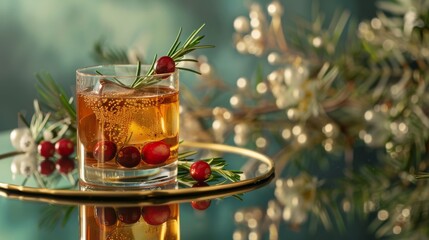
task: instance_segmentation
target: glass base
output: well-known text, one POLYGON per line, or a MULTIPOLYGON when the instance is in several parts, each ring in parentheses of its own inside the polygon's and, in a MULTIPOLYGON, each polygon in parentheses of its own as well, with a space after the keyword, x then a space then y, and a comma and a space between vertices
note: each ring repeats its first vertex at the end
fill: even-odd
POLYGON ((176 184, 177 180, 177 161, 170 164, 156 168, 150 169, 108 169, 85 166, 85 168, 81 174, 80 183, 81 187, 88 189, 107 189, 116 188, 145 189, 149 190, 164 189, 166 185, 176 184))

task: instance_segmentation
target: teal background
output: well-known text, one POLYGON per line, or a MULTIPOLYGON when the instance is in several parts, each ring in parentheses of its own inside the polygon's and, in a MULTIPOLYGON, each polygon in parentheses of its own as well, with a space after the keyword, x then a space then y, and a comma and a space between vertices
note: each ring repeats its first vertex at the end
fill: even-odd
MULTIPOLYGON (((198 53, 206 55, 219 76, 232 86, 237 78, 243 76, 250 77, 253 73, 259 59, 238 54, 233 45, 233 21, 239 15, 248 15, 248 5, 251 1, 231 0, 218 0, 214 1, 190 0, 175 1, 161 0, 130 0, 126 1, 110 0, 71 0, 67 1, 49 0, 0 0, 0 7, 0 131, 4 131, 0 142, 2 151, 11 149, 7 136, 10 129, 17 127, 17 112, 25 112, 28 119, 33 113, 33 99, 38 96, 34 88, 36 72, 45 71, 51 73, 55 80, 60 83, 69 94, 73 94, 76 68, 97 64, 91 57, 92 45, 103 37, 108 45, 128 49, 138 49, 150 61, 155 53, 162 55, 170 46, 181 26, 185 35, 206 22, 204 43, 216 45, 215 49, 204 50, 198 53)), ((46 206, 44 204, 28 203, 0 198, 0 232, 10 234, 0 239, 53 239, 49 236, 62 235, 61 239, 78 239, 77 211, 72 217, 72 221, 63 229, 47 230, 38 228, 39 215, 46 206), (18 224, 15 215, 28 214, 28 222, 18 224)), ((321 0, 317 1, 305 0, 282 0, 286 14, 310 18, 312 5, 318 2, 322 12, 329 16, 337 9, 348 9, 356 19, 368 18, 374 15, 374 0, 321 0)), ((211 207, 205 214, 214 214, 217 219, 230 217, 234 210, 233 205, 252 206, 256 204, 267 205, 261 197, 272 197, 272 189, 267 188, 247 195, 244 202, 233 199, 227 199, 228 204, 211 207)), ((221 222, 213 222, 213 225, 223 229, 218 236, 205 236, 204 228, 200 228, 196 217, 190 218, 182 218, 182 232, 184 236, 198 236, 194 239, 230 239, 234 226, 223 226, 221 222)), ((365 239, 357 224, 348 239, 365 239)), ((306 233, 288 232, 288 238, 299 239, 308 239, 306 233)), ((180 209, 188 215, 192 210, 188 205, 180 209)), ((257 1, 265 6, 269 1, 257 1)), ((333 239, 333 235, 321 235, 333 239)), ((226 97, 221 105, 228 102, 226 97)), ((6 166, 2 171, 10 171, 6 166)))
MULTIPOLYGON (((208 1, 194 0, 168 1, 130 0, 126 1, 108 0, 78 0, 68 1, 46 0, 1 0, 0 5, 0 107, 1 111, 0 130, 8 130, 17 126, 17 111, 24 112, 29 119, 33 112, 32 100, 38 96, 34 88, 36 72, 45 71, 51 73, 55 80, 61 84, 69 94, 73 94, 75 72, 77 68, 96 64, 91 55, 93 44, 100 39, 105 39, 108 45, 128 49, 138 49, 150 61, 155 53, 162 55, 168 49, 175 37, 179 28, 183 28, 185 36, 203 23, 207 24, 203 32, 206 36, 204 43, 216 45, 215 49, 204 50, 197 53, 206 55, 219 76, 228 83, 232 83, 239 77, 252 75, 257 61, 254 57, 241 55, 234 50, 232 38, 234 18, 241 15, 248 15, 248 5, 251 1, 225 0, 208 1)), ((357 0, 282 0, 286 15, 309 18, 311 7, 317 2, 321 10, 329 17, 335 9, 346 9, 353 13, 353 17, 359 19, 372 16, 374 12, 374 2, 370 0, 361 1, 357 0)), ((259 1, 264 7, 269 1, 259 1)))

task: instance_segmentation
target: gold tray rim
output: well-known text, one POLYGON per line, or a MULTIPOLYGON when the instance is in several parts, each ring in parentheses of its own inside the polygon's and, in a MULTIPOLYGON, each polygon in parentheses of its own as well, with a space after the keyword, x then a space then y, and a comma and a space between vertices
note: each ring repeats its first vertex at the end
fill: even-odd
POLYGON ((226 197, 254 190, 266 185, 274 178, 275 169, 273 160, 264 154, 248 149, 224 144, 212 143, 205 143, 189 141, 183 141, 180 146, 187 147, 198 148, 208 150, 225 152, 253 158, 266 164, 268 168, 267 172, 259 176, 247 179, 241 181, 195 188, 186 188, 162 190, 137 190, 115 191, 104 190, 90 191, 85 191, 65 189, 51 189, 31 187, 0 182, 0 196, 22 200, 37 201, 61 204, 110 203, 127 202, 168 203, 173 203, 194 200, 199 200, 226 197))

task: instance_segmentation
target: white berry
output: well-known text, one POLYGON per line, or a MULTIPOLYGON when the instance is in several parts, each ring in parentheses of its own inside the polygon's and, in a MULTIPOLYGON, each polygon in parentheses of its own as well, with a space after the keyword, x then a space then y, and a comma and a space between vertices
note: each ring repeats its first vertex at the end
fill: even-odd
POLYGON ((24 133, 24 134, 21 138, 19 142, 19 150, 21 150, 25 152, 33 152, 37 150, 37 146, 30 132, 26 132, 28 133, 24 133))
POLYGON ((14 148, 18 150, 22 150, 21 147, 21 140, 24 135, 32 134, 28 128, 24 127, 25 128, 17 128, 12 130, 10 136, 11 143, 14 148))

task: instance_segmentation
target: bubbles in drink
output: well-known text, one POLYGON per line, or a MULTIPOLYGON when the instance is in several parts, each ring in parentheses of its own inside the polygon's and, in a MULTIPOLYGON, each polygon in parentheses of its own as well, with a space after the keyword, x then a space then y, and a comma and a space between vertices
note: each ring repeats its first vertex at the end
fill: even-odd
MULTIPOLYGON (((156 141, 165 141, 170 147, 172 153, 169 160, 165 165, 177 158, 179 117, 178 91, 167 87, 146 87, 138 90, 122 89, 123 91, 118 93, 116 84, 104 84, 102 94, 91 91, 78 93, 79 139, 87 152, 85 161, 92 163, 97 161, 91 156, 91 151, 99 141, 110 141, 116 144, 120 148, 126 146, 133 146, 141 149, 146 143, 156 141)), ((143 161, 138 167, 146 167, 143 161)), ((99 167, 103 166, 103 162, 98 162, 99 167)), ((111 167, 111 163, 105 165, 111 167)))

